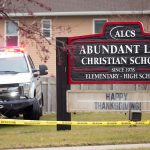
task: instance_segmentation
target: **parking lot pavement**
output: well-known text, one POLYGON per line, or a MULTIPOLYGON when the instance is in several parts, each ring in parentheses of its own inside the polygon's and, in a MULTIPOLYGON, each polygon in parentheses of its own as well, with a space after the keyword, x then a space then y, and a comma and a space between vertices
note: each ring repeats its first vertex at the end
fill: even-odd
POLYGON ((141 148, 150 148, 150 143, 146 143, 148 144, 128 144, 112 145, 108 145, 92 146, 83 146, 77 147, 79 146, 75 147, 60 147, 44 148, 38 148, 22 149, 14 149, 17 150, 113 150, 122 149, 126 149, 141 148))

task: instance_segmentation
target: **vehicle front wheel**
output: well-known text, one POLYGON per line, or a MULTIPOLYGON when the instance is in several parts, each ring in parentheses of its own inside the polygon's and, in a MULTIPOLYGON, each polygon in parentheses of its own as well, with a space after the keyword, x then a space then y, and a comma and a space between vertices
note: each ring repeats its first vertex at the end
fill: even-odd
POLYGON ((41 110, 39 102, 37 101, 38 100, 34 101, 32 106, 25 109, 25 111, 23 115, 24 119, 33 120, 39 120, 41 115, 41 110))

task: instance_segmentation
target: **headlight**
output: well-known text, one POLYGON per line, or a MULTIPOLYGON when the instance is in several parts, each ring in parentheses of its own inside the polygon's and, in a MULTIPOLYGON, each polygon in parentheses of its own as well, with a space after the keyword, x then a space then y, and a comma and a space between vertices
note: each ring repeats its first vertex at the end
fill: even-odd
POLYGON ((30 82, 28 83, 22 83, 19 85, 25 96, 29 96, 29 94, 31 83, 30 82))
POLYGON ((17 87, 11 87, 9 88, 8 89, 8 95, 13 98, 19 96, 20 92, 19 94, 19 88, 17 87))
POLYGON ((19 95, 19 92, 10 92, 10 96, 13 97, 15 97, 19 95))

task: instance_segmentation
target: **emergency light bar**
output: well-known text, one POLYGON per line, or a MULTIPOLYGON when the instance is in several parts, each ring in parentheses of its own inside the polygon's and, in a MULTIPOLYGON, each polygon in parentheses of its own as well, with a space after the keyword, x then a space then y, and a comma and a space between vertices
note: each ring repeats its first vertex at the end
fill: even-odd
POLYGON ((0 48, 0 52, 22 52, 23 53, 25 51, 24 48, 20 47, 22 48, 14 47, 9 47, 5 48, 0 48))

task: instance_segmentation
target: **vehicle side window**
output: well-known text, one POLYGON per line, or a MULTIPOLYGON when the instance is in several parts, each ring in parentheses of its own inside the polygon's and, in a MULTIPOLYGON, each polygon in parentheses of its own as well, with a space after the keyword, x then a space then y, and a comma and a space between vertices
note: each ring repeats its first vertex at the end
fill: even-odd
POLYGON ((33 62, 30 56, 28 54, 28 58, 31 68, 34 69, 35 69, 34 63, 33 62))

